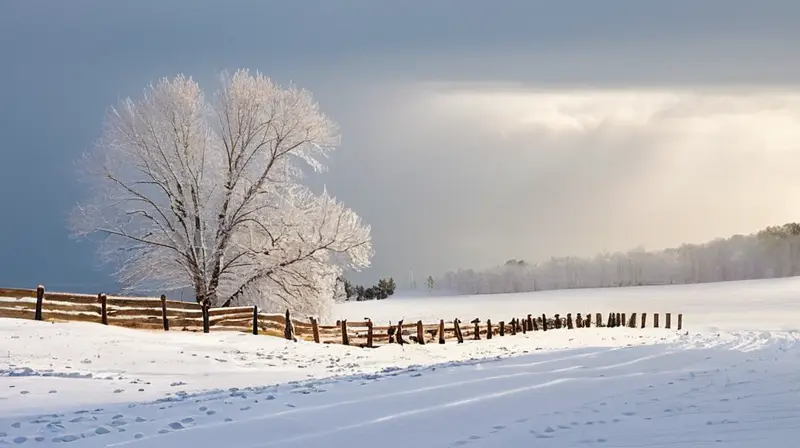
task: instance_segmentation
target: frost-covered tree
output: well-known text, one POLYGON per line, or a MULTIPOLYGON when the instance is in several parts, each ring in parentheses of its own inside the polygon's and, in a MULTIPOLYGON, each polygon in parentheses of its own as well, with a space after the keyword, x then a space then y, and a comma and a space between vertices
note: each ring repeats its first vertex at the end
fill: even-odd
POLYGON ((339 144, 338 126, 321 111, 309 92, 292 86, 281 87, 265 76, 242 70, 221 77, 220 89, 209 99, 190 77, 165 78, 145 89, 140 99, 126 99, 108 113, 101 141, 81 160, 82 178, 91 186, 90 198, 75 207, 70 222, 76 236, 98 236, 102 261, 114 263, 116 277, 128 292, 158 292, 190 287, 199 301, 215 306, 257 304, 262 308, 321 314, 333 303, 333 289, 343 268, 358 270, 368 266, 373 253, 369 227, 363 224, 359 216, 326 192, 317 195, 301 184, 304 165, 317 172, 325 169, 323 162, 339 144))
POLYGON ((429 291, 431 291, 434 289, 435 285, 435 281, 433 277, 432 276, 428 276, 428 277, 426 280, 426 284, 429 291))
POLYGON ((345 281, 340 277, 336 279, 333 296, 335 303, 341 303, 347 301, 349 297, 347 293, 347 289, 345 281))

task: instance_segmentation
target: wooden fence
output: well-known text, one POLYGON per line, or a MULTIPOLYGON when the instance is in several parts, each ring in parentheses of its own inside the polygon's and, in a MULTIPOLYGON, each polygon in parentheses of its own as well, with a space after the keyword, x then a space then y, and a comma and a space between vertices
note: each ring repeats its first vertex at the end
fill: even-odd
MULTIPOLYGON (((47 321, 79 321, 141 329, 171 331, 237 331, 281 337, 292 340, 301 339, 318 343, 332 343, 369 347, 392 343, 443 344, 450 339, 456 341, 488 339, 538 331, 599 327, 612 328, 620 327, 647 328, 647 313, 636 314, 608 313, 605 322, 603 314, 573 314, 546 316, 529 314, 504 321, 474 319, 466 323, 457 318, 450 321, 441 320, 437 323, 426 324, 421 321, 406 324, 403 320, 386 326, 375 326, 371 320, 351 322, 340 320, 334 325, 321 325, 314 316, 304 322, 291 317, 288 310, 283 314, 268 314, 260 312, 256 306, 244 307, 208 308, 196 303, 168 300, 163 295, 159 298, 143 298, 51 292, 46 292, 42 285, 35 289, 16 289, 0 288, 0 318, 14 318, 47 321)), ((665 313, 664 329, 672 329, 672 313, 665 313)), ((652 316, 652 328, 660 328, 660 316, 656 312, 652 316)), ((677 330, 683 329, 683 314, 677 314, 677 330)))

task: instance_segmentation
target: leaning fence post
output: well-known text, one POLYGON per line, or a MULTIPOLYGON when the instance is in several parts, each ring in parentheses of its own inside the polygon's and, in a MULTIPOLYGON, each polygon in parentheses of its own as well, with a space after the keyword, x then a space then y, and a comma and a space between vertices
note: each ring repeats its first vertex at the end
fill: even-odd
POLYGON ((678 318, 677 329, 680 330, 682 329, 682 314, 678 314, 678 318))
POLYGON ((254 335, 258 335, 259 333, 258 320, 258 307, 254 305, 253 308, 252 326, 253 326, 252 330, 252 334, 254 335))
POLYGON ((396 340, 398 344, 402 345, 408 343, 403 339, 402 335, 403 331, 403 320, 400 320, 397 325, 396 328, 396 340))
POLYGON ((632 313, 630 318, 628 322, 628 327, 631 328, 636 328, 636 319, 637 313, 632 313))
POLYGON ((342 344, 345 345, 349 345, 349 338, 347 328, 347 324, 346 319, 342 319, 341 322, 341 327, 340 325, 341 330, 342 344))
POLYGON ((440 319, 438 334, 439 332, 439 344, 445 344, 445 334, 444 336, 445 327, 444 320, 440 319))
POLYGON ((492 339, 492 328, 491 319, 487 319, 487 339, 492 339))
POLYGON ((642 329, 646 328, 646 321, 647 313, 642 313, 641 326, 642 329))
POLYGON ((665 327, 666 329, 670 329, 671 327, 671 313, 666 313, 665 323, 665 327))
POLYGON ((463 343, 463 335, 460 328, 460 321, 458 318, 454 319, 454 324, 455 332, 458 342, 459 343, 463 343))
POLYGON ((166 295, 161 294, 160 300, 161 298, 162 314, 162 318, 164 331, 169 331, 169 326, 167 310, 166 299, 166 295))
POLYGON ((35 309, 35 320, 39 321, 43 320, 42 312, 44 295, 45 295, 45 289, 43 285, 38 285, 36 291, 37 299, 35 309))
POLYGON ((313 338, 315 343, 320 343, 320 337, 318 323, 315 317, 310 317, 310 322, 311 320, 313 338))
POLYGON ((108 325, 107 306, 107 298, 106 294, 102 293, 101 292, 98 296, 99 301, 101 306, 101 323, 104 325, 108 325))
POLYGON ((374 338, 373 329, 373 324, 371 320, 372 319, 367 318, 367 347, 373 348, 374 344, 373 342, 374 338))
POLYGON ((210 331, 209 314, 209 307, 207 302, 204 302, 202 305, 203 330, 204 333, 209 333, 210 331))

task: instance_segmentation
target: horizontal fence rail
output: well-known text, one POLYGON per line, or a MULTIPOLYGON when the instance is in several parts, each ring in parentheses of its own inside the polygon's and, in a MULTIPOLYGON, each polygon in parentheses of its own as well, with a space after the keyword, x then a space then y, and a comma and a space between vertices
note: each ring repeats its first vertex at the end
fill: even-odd
MULTIPOLYGON (((240 307, 210 308, 196 303, 170 300, 163 295, 159 298, 147 298, 50 292, 41 286, 35 289, 0 288, 0 318, 12 318, 45 321, 80 321, 147 330, 176 330, 208 333, 212 331, 233 331, 267 335, 288 339, 368 347, 390 344, 422 344, 435 343, 444 344, 449 340, 462 343, 466 340, 480 340, 539 331, 592 328, 648 328, 648 313, 609 313, 605 317, 602 313, 539 315, 529 314, 504 321, 481 320, 477 318, 465 323, 459 319, 426 324, 421 321, 407 323, 403 320, 384 326, 375 326, 370 318, 360 321, 338 320, 335 325, 322 325, 314 316, 305 321, 293 318, 288 310, 283 314, 261 313, 256 306, 240 307)), ((663 329, 672 329, 672 313, 664 313, 663 329)), ((652 328, 661 328, 660 314, 655 312, 652 316, 652 328)), ((683 314, 677 314, 676 330, 683 329, 683 314)))

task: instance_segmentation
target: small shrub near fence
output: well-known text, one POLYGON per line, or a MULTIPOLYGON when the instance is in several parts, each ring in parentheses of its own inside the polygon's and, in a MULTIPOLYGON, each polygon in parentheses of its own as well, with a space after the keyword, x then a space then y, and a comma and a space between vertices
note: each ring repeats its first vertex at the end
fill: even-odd
MULTIPOLYGON (((330 343, 368 347, 396 343, 443 344, 447 341, 481 340, 539 331, 584 329, 594 327, 614 328, 619 327, 646 328, 648 324, 648 313, 626 315, 622 313, 597 314, 535 315, 529 314, 504 321, 474 319, 466 323, 457 318, 450 321, 441 320, 437 323, 426 324, 421 321, 407 323, 402 320, 386 326, 375 326, 371 320, 357 321, 340 320, 334 325, 321 325, 314 316, 305 321, 294 319, 287 310, 284 314, 264 314, 254 307, 208 308, 196 303, 169 300, 163 295, 159 298, 147 298, 48 292, 40 285, 37 289, 16 289, 0 288, 0 318, 12 318, 48 321, 83 321, 146 330, 211 332, 216 331, 236 331, 280 337, 292 340, 300 339, 320 343, 330 343)), ((652 328, 661 328, 660 315, 656 312, 652 316, 652 328)), ((663 328, 672 329, 672 313, 666 313, 663 328)), ((683 314, 677 314, 677 330, 683 328, 683 314)))

